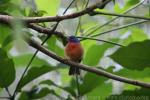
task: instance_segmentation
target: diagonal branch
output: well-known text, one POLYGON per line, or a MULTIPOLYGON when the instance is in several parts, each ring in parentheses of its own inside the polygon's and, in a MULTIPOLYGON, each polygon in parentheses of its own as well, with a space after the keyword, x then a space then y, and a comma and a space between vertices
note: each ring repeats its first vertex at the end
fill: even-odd
POLYGON ((124 46, 124 45, 110 41, 104 40, 105 39, 100 39, 89 37, 78 36, 77 38, 81 38, 83 39, 79 41, 81 41, 85 39, 94 40, 103 42, 115 45, 122 47, 124 46))
POLYGON ((34 48, 37 49, 48 56, 58 61, 67 65, 77 67, 85 71, 86 71, 97 74, 97 75, 102 76, 118 81, 134 85, 143 87, 148 88, 150 88, 150 84, 148 83, 142 82, 135 80, 130 79, 116 75, 112 74, 102 70, 98 69, 96 69, 92 67, 85 65, 73 62, 69 60, 64 59, 49 51, 45 48, 39 44, 34 41, 30 39, 27 39, 28 44, 34 48))
POLYGON ((41 26, 34 24, 29 24, 27 27, 37 31, 40 33, 42 33, 48 35, 54 34, 55 35, 63 39, 64 40, 66 40, 66 36, 62 33, 57 31, 52 31, 51 29, 47 28, 45 28, 41 26))

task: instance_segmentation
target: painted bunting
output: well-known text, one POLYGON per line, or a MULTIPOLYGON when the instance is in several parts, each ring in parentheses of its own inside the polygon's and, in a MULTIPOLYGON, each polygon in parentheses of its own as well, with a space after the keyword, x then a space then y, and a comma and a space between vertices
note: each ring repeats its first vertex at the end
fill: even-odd
MULTIPOLYGON (((79 63, 81 62, 83 55, 84 52, 79 40, 77 40, 79 39, 74 36, 70 36, 68 39, 68 42, 65 48, 65 55, 72 61, 79 63)), ((69 74, 70 75, 79 75, 80 73, 80 72, 79 68, 78 68, 71 66, 70 65, 69 74)))

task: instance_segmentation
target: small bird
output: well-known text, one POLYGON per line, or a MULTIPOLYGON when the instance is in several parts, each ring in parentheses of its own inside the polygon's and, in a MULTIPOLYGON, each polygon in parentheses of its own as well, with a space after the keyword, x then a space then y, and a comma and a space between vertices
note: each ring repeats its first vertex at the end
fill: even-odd
MULTIPOLYGON (((79 40, 77 40, 79 39, 74 36, 70 36, 68 39, 68 42, 65 48, 65 55, 72 61, 79 63, 81 62, 83 55, 84 52, 79 40)), ((69 74, 70 75, 80 75, 80 71, 79 68, 78 68, 71 66, 70 65, 69 74)))

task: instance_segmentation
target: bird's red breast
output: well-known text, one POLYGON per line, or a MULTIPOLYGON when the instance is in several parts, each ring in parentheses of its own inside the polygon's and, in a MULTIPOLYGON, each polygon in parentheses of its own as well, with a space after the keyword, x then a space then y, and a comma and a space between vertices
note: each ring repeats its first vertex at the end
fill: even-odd
POLYGON ((78 43, 68 42, 68 43, 65 48, 65 53, 67 57, 70 57, 68 58, 74 61, 78 61, 82 59, 83 53, 83 49, 80 43, 78 43))

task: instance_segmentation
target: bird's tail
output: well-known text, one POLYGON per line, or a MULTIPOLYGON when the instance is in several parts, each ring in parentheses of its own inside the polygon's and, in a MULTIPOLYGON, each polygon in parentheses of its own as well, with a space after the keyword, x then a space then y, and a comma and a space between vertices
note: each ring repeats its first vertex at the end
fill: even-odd
POLYGON ((76 67, 70 66, 69 73, 69 75, 80 75, 80 69, 76 67))

